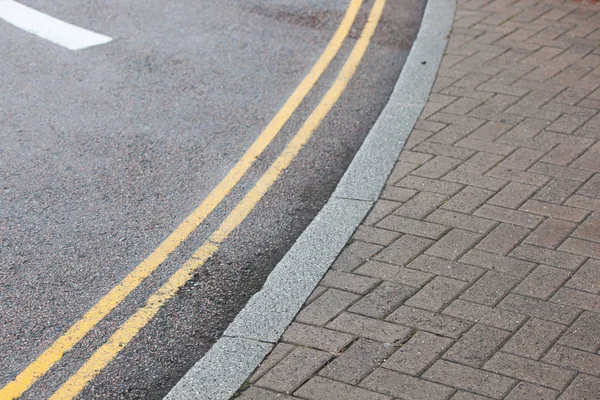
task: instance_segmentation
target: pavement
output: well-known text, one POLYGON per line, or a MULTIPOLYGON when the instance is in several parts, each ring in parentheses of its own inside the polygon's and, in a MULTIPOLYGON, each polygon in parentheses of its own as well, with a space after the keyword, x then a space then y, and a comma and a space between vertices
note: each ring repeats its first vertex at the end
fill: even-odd
POLYGON ((275 346, 234 397, 244 400, 293 399, 356 399, 367 400, 411 399, 600 399, 600 5, 569 1, 459 0, 448 44, 431 93, 379 198, 275 346))

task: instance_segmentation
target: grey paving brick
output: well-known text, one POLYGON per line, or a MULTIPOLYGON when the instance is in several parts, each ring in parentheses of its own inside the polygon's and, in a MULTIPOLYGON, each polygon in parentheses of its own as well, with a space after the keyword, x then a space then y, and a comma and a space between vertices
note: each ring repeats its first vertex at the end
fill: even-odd
POLYGON ((363 294, 369 291, 380 282, 380 280, 359 275, 340 271, 330 270, 325 276, 321 282, 320 285, 327 287, 339 289, 345 291, 359 294, 363 294))
POLYGON ((318 298, 301 311, 296 318, 298 322, 315 325, 323 325, 332 319, 360 297, 355 294, 335 289, 329 289, 318 298))
POLYGON ((557 339, 564 331, 566 327, 562 325, 552 322, 535 318, 531 318, 517 331, 503 347, 502 351, 520 356, 537 360, 544 354, 547 349, 555 343, 557 339))
POLYGON ((545 248, 524 244, 519 246, 510 253, 510 256, 519 259, 542 264, 553 266, 570 270, 575 270, 585 261, 585 257, 561 251, 557 251, 545 248))
MULTIPOLYGON (((381 229, 364 225, 360 225, 353 237, 355 240, 383 246, 388 245, 401 235, 397 232, 389 231, 390 230, 381 229)), ((341 267, 339 266, 335 269, 352 270, 348 267, 341 267)))
POLYGON ((432 240, 410 235, 403 235, 393 243, 384 249, 376 256, 373 259, 401 266, 408 264, 413 259, 434 242, 432 240))
POLYGON ((507 400, 555 400, 560 393, 558 391, 526 382, 519 382, 513 389, 505 398, 507 400))
POLYGON ((317 350, 301 347, 297 347, 280 362, 276 365, 254 384, 254 385, 264 388, 279 392, 290 394, 295 390, 326 363, 332 356, 331 354, 317 350))
POLYGON ((415 287, 420 287, 435 276, 433 274, 403 267, 376 261, 369 261, 354 271, 355 273, 376 278, 383 280, 402 284, 415 287))
POLYGON ((476 187, 468 186, 455 195, 448 201, 442 204, 441 208, 448 210, 465 214, 470 214, 488 200, 495 193, 492 191, 476 187))
POLYGON ((402 304, 415 293, 418 289, 408 286, 401 285, 391 282, 384 282, 367 295, 362 298, 349 308, 349 311, 355 313, 379 319, 383 318, 393 311, 402 304))
POLYGON ((496 399, 500 399, 510 391, 515 381, 510 378, 459 364, 442 360, 438 360, 435 364, 426 371, 422 376, 426 379, 453 387, 476 393, 496 399))
POLYGON ((299 397, 311 400, 387 400, 391 398, 382 394, 367 390, 354 386, 317 376, 312 378, 294 393, 299 397))
POLYGON ((584 311, 561 338, 558 342, 560 344, 594 353, 600 349, 600 314, 584 311))
POLYGON ((598 394, 600 391, 600 378, 579 373, 569 386, 558 399, 563 400, 585 400, 597 398, 598 394))
POLYGON ((360 338, 355 342, 339 356, 326 365, 319 373, 321 376, 354 385, 357 385, 360 381, 377 367, 398 348, 397 347, 365 339, 360 338))
POLYGON ((567 325, 575 320, 580 311, 576 308, 560 304, 553 302, 515 294, 508 294, 497 307, 530 316, 567 325))
POLYGON ((517 313, 466 301, 458 299, 454 301, 447 307, 443 311, 442 313, 455 317, 495 327, 501 329, 512 331, 516 331, 526 317, 517 313))
POLYGON ((361 383, 361 386, 399 398, 407 398, 413 400, 442 400, 446 399, 454 392, 453 388, 448 387, 428 381, 382 368, 378 368, 361 383))
POLYGON ((527 275, 536 265, 531 262, 526 261, 513 257, 507 257, 495 254, 489 253, 475 249, 466 253, 459 261, 468 264, 479 266, 491 270, 496 270, 500 272, 523 277, 527 275))
POLYGON ((442 225, 394 215, 391 215, 386 217, 376 225, 377 227, 386 229, 397 232, 434 239, 437 239, 443 235, 448 229, 447 227, 442 225))
POLYGON ((455 260, 459 258, 467 251, 473 247, 482 237, 482 235, 476 233, 458 229, 453 229, 440 239, 428 249, 425 251, 428 255, 451 260, 455 260))
POLYGON ((505 353, 498 352, 486 363, 483 368, 490 371, 513 377, 517 379, 537 384, 557 390, 562 390, 567 386, 576 373, 567 369, 554 366, 544 363, 505 353))
POLYGON ((414 335, 391 356, 382 365, 383 367, 414 376, 419 375, 422 371, 442 354, 452 343, 452 339, 421 331, 414 335))
POLYGON ((494 271, 489 271, 463 293, 459 298, 463 300, 469 301, 490 306, 494 306, 512 290, 521 280, 519 277, 514 276, 494 271))
POLYGON ((282 340, 289 343, 317 349, 335 353, 339 352, 352 342, 355 336, 331 330, 325 328, 302 324, 294 322, 287 328, 282 337, 282 340))
POLYGON ((392 323, 376 319, 366 317, 361 315, 345 312, 327 325, 327 328, 353 334, 365 338, 384 343, 390 343, 401 342, 411 334, 411 329, 407 327, 392 323))
POLYGON ((418 219, 423 219, 442 204, 449 196, 441 194, 429 192, 420 192, 410 200, 396 210, 394 214, 401 216, 418 219))
POLYGON ((260 388, 255 386, 251 386, 240 395, 237 399, 242 400, 288 400, 297 399, 297 397, 290 396, 280 393, 260 388))
POLYGON ((493 229, 496 224, 494 221, 470 215, 463 214, 445 210, 438 209, 428 216, 426 220, 437 224, 449 226, 451 227, 465 230, 480 233, 487 233, 493 229))
POLYGON ((421 255, 407 265, 407 268, 418 270, 455 279, 471 282, 480 277, 484 272, 486 271, 480 268, 458 262, 445 260, 427 255, 421 255))
POLYGON ((369 243, 357 240, 345 247, 332 266, 332 270, 351 271, 366 261, 370 257, 377 253, 383 246, 371 243, 369 243))
POLYGON ((571 272, 563 269, 541 265, 540 265, 525 278, 513 291, 515 293, 543 299, 547 299, 557 291, 566 281, 571 276, 571 272))
POLYGON ((439 335, 455 338, 460 337, 464 332, 468 330, 471 324, 465 321, 447 316, 415 308, 405 306, 401 306, 394 312, 385 319, 400 324, 439 335))
POLYGON ((510 332, 503 330, 483 325, 476 324, 465 334, 445 353, 443 358, 455 362, 477 368, 481 367, 485 361, 489 359, 506 339, 510 336, 510 332))
POLYGON ((526 228, 509 224, 501 223, 476 246, 476 248, 485 251, 502 255, 506 255, 524 239, 531 231, 526 228))
POLYGON ((533 231, 524 241, 524 243, 543 247, 554 248, 558 247, 569 235, 577 225, 576 223, 558 219, 548 218, 533 231))
POLYGON ((255 382, 260 378, 269 370, 283 359, 288 354, 296 348, 296 346, 290 344, 284 343, 278 343, 271 352, 259 366, 251 377, 249 382, 255 382))
POLYGON ((578 371, 596 376, 600 376, 600 355, 560 345, 554 345, 542 359, 543 362, 578 371))
POLYGON ((439 311, 443 308, 452 300, 457 297, 464 290, 467 285, 465 282, 444 277, 436 277, 429 282, 419 291, 409 299, 404 302, 407 306, 415 307, 435 312, 439 311))

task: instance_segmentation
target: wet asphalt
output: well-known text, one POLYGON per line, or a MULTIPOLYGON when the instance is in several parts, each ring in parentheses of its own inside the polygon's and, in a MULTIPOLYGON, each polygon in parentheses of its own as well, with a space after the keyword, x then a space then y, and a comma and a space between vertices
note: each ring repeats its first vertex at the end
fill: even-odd
MULTIPOLYGON (((25 0, 25 4, 52 16, 115 38, 111 43, 75 52, 54 45, 0 21, 0 285, 0 387, 8 383, 154 249, 210 192, 261 132, 315 62, 336 29, 349 2, 345 0, 155 1, 123 0, 64 2, 25 0)), ((421 0, 388 0, 379 27, 359 68, 344 94, 303 150, 241 226, 197 274, 79 396, 83 399, 160 399, 212 345, 326 201, 388 99, 417 31, 425 1, 421 0)), ((46 399, 200 246, 278 155, 325 93, 348 55, 366 20, 373 0, 366 0, 347 40, 335 60, 269 148, 230 195, 167 261, 21 398, 46 399)))

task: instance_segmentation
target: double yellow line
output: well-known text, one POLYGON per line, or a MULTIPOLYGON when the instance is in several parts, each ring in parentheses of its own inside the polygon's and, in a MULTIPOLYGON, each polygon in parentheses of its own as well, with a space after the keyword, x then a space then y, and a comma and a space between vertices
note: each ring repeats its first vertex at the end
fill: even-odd
MULTIPOLYGON (((363 0, 351 0, 341 23, 324 51, 314 66, 261 134, 225 177, 199 206, 141 263, 67 331, 13 380, 0 390, 0 399, 9 399, 18 397, 28 389, 38 380, 138 286, 193 232, 230 192, 275 137, 316 83, 340 49, 354 22, 363 0)), ((386 0, 375 0, 368 19, 360 36, 333 84, 293 138, 274 162, 210 237, 169 279, 165 284, 149 297, 145 306, 140 308, 118 328, 108 340, 51 396, 52 400, 71 399, 82 391, 87 385, 156 314, 164 303, 171 298, 218 249, 220 244, 241 224, 285 169, 289 166, 340 97, 361 61, 379 22, 386 0)))

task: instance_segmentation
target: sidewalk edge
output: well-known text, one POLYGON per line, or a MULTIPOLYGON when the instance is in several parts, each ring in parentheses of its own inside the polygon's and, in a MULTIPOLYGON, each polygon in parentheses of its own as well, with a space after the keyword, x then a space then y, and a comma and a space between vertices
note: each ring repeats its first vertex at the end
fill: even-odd
POLYGON ((274 346, 363 219, 376 201, 411 131, 427 101, 445 49, 454 18, 456 0, 428 0, 420 28, 390 99, 327 203, 270 274, 261 290, 254 295, 236 317, 221 337, 212 347, 167 394, 165 400, 227 400, 236 392, 274 346))

